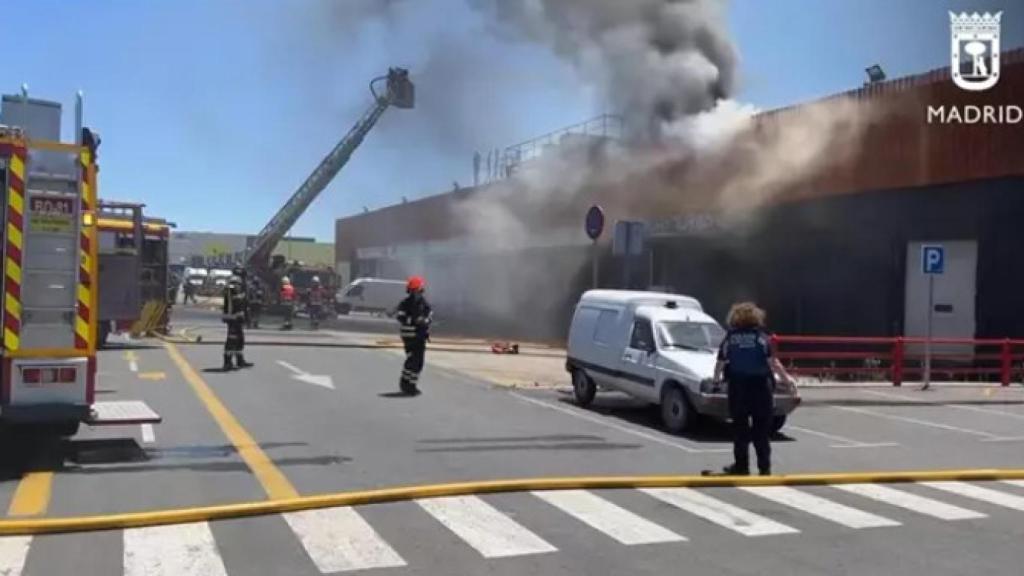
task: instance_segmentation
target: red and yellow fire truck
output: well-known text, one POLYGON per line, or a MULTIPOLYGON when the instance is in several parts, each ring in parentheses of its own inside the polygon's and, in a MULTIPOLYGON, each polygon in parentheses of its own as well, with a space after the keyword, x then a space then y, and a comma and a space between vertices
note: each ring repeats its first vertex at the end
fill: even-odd
POLYGON ((3 281, 2 330, 0 360, 0 424, 20 425, 63 435, 73 435, 82 421, 92 425, 155 422, 161 419, 142 402, 95 403, 96 378, 97 238, 96 221, 98 136, 81 125, 81 100, 77 105, 76 143, 59 142, 60 105, 23 96, 3 96, 0 114, 0 185, 3 191, 2 255, 3 281))

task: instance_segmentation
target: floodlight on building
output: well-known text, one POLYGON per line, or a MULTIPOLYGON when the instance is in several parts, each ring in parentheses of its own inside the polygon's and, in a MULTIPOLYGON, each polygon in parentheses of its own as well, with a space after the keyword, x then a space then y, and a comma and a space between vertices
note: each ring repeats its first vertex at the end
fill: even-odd
POLYGON ((869 79, 869 83, 875 83, 883 81, 886 79, 886 75, 884 71, 880 65, 875 64, 865 69, 869 79))

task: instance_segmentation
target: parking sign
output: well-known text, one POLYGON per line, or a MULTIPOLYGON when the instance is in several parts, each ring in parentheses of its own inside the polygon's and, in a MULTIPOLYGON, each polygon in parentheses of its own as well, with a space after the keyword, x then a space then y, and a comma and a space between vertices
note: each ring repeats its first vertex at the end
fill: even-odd
POLYGON ((944 247, 940 245, 922 245, 922 270, 924 274, 943 274, 944 270, 944 247))

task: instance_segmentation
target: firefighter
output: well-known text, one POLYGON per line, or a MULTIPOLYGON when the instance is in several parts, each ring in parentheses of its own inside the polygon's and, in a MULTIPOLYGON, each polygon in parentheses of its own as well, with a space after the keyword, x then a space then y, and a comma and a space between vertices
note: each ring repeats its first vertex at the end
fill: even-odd
POLYGON ((252 367, 251 363, 246 362, 243 355, 244 347, 244 327, 248 315, 245 282, 245 271, 237 266, 233 271, 228 283, 223 292, 223 320, 227 325, 227 335, 224 347, 224 371, 229 371, 235 368, 243 368, 252 367))
POLYGON ((190 299, 194 305, 196 302, 195 291, 195 287, 187 277, 186 279, 183 288, 184 295, 183 304, 188 304, 190 299))
POLYGON ((418 379, 424 364, 426 343, 429 339, 429 332, 432 319, 432 309, 424 297, 425 285, 424 278, 417 276, 413 276, 407 280, 407 291, 408 295, 398 306, 395 316, 401 325, 400 332, 406 354, 406 358, 400 380, 400 388, 403 393, 414 395, 419 393, 418 386, 418 379))
POLYGON ((322 287, 318 276, 314 276, 311 280, 311 285, 308 297, 308 308, 310 319, 311 328, 315 330, 319 327, 319 321, 323 312, 323 306, 325 295, 323 287, 322 287))
POLYGON ((295 291, 294 287, 291 283, 289 277, 285 276, 281 279, 280 301, 284 308, 284 322, 282 326, 282 330, 288 330, 292 329, 292 320, 294 312, 295 291))
POLYGON ((264 304, 265 295, 262 283, 257 278, 253 278, 249 283, 248 302, 249 317, 248 318, 247 327, 252 328, 258 328, 264 304))
POLYGON ((727 322, 729 329, 721 344, 715 369, 715 380, 720 382, 723 376, 728 383, 728 406, 734 434, 734 463, 724 468, 724 473, 732 475, 749 475, 749 444, 754 444, 759 472, 763 477, 771 474, 771 453, 770 438, 774 407, 774 373, 786 374, 774 356, 769 337, 764 327, 765 313, 753 303, 744 302, 733 305, 728 314, 727 322))

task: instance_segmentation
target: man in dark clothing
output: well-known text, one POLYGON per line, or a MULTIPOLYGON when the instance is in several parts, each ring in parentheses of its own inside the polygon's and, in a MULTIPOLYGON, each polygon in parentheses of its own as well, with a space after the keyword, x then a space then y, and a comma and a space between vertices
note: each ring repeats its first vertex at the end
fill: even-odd
POLYGON ((190 280, 186 278, 183 288, 184 295, 183 304, 188 304, 190 299, 194 303, 196 303, 195 292, 195 287, 190 280))
POLYGON ((308 302, 307 307, 310 319, 310 327, 314 330, 318 329, 320 320, 323 313, 323 307, 326 297, 326 293, 321 284, 318 276, 314 276, 311 281, 311 286, 308 293, 308 302))
POLYGON ((254 277, 249 284, 249 289, 247 297, 248 311, 249 312, 246 326, 250 328, 258 328, 264 304, 265 296, 264 290, 261 282, 254 277))
POLYGON ((224 347, 224 371, 229 371, 235 368, 232 361, 233 357, 237 362, 237 368, 252 367, 251 363, 246 362, 243 355, 244 347, 244 326, 247 320, 248 313, 247 306, 244 269, 235 268, 223 293, 222 319, 227 325, 227 335, 224 347))
POLYGON ((721 344, 715 369, 715 380, 721 382, 723 375, 728 384, 728 401, 734 436, 734 463, 724 469, 725 474, 749 475, 749 444, 754 444, 759 472, 762 476, 771 475, 771 454, 770 437, 774 408, 774 371, 782 372, 782 368, 773 355, 768 334, 764 330, 764 312, 751 303, 738 303, 730 310, 728 320, 729 330, 721 344))
POLYGON ((401 325, 401 336, 406 354, 406 358, 400 380, 400 390, 407 394, 418 394, 418 379, 424 364, 426 343, 429 339, 429 332, 432 319, 432 309, 424 297, 425 283, 422 277, 415 276, 410 278, 407 283, 407 291, 408 295, 399 305, 395 316, 401 325))

